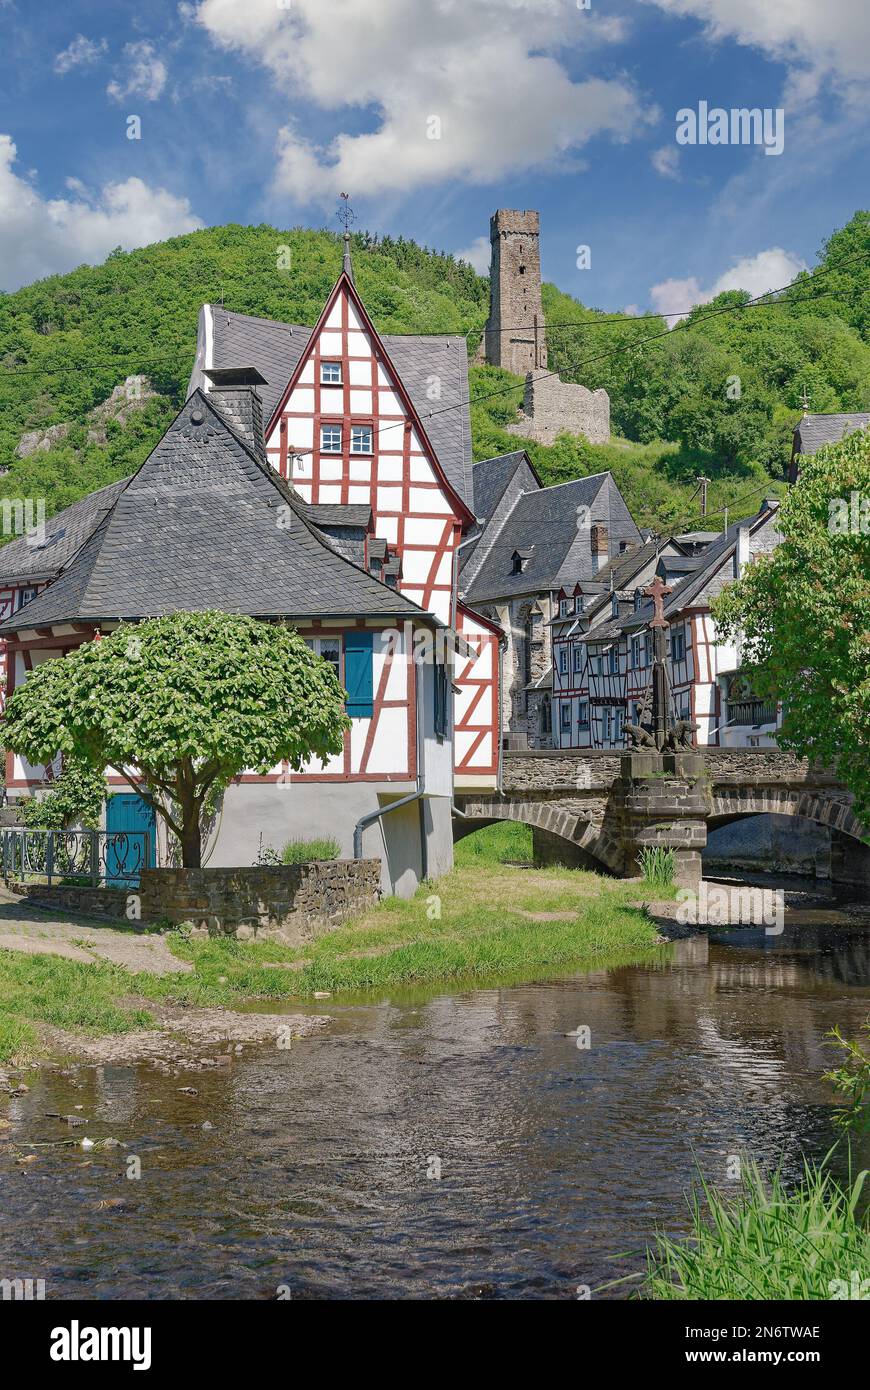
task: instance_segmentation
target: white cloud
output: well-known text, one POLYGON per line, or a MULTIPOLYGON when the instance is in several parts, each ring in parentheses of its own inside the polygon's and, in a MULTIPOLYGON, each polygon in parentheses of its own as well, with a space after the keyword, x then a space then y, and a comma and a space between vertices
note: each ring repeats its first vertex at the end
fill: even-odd
POLYGON ((83 262, 100 262, 113 247, 135 248, 203 227, 202 221, 192 213, 187 198, 178 198, 165 190, 151 187, 137 177, 105 185, 96 196, 89 193, 78 180, 67 180, 67 187, 74 197, 45 201, 31 183, 14 172, 16 146, 9 135, 0 134, 0 288, 11 290, 34 279, 70 270, 83 262))
POLYGON ((126 60, 126 71, 122 82, 114 79, 107 85, 107 93, 114 100, 120 102, 131 96, 139 96, 148 101, 158 100, 163 90, 168 76, 166 65, 158 55, 153 44, 145 40, 125 44, 123 52, 126 60))
POLYGON ((754 298, 770 290, 778 289, 790 283, 800 271, 806 269, 806 263, 799 257, 776 246, 742 259, 725 272, 708 288, 702 288, 697 277, 671 278, 654 285, 650 291, 650 299, 656 313, 676 315, 668 320, 670 327, 687 313, 692 306, 708 302, 724 291, 738 289, 747 291, 754 298))
POLYGON ((655 171, 664 177, 675 179, 679 179, 679 151, 676 145, 666 145, 652 152, 650 158, 655 171))
POLYGON ((645 0, 670 14, 700 19, 710 40, 732 39, 741 44, 757 48, 792 67, 830 73, 846 84, 866 81, 870 74, 870 7, 862 0, 792 0, 724 0, 645 0))
POLYGON ((490 183, 530 168, 576 168, 578 149, 599 134, 626 141, 639 133, 652 116, 628 76, 572 78, 555 55, 569 47, 578 63, 623 36, 623 27, 560 0, 365 0, 345 0, 338 6, 318 0, 293 0, 292 8, 279 8, 273 0, 200 0, 196 18, 218 44, 240 51, 266 68, 290 98, 309 107, 303 128, 289 118, 278 133, 277 190, 301 200, 330 204, 340 190, 362 191, 368 196, 402 193, 450 179, 490 183), (332 139, 311 137, 318 124, 310 107, 337 113, 356 107, 375 128, 359 132, 359 115, 332 139))
POLYGON ((90 65, 98 61, 108 48, 107 42, 104 38, 97 41, 91 40, 79 33, 71 42, 67 48, 56 55, 53 64, 55 72, 62 75, 77 67, 90 65))
POLYGON ((491 243, 488 235, 480 235, 468 247, 455 253, 456 259, 466 261, 481 275, 486 276, 490 274, 491 254, 491 243))

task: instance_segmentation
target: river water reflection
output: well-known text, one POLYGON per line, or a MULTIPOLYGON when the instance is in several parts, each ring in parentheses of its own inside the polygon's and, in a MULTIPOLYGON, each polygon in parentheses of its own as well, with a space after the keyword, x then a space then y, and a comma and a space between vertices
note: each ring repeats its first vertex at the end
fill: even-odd
MULTIPOLYGON (((375 1002, 323 1005, 334 1021, 323 1034, 282 1049, 248 1050, 230 1069, 167 1077, 146 1065, 81 1069, 72 1077, 36 1073, 30 1091, 7 1108, 16 1141, 55 1140, 59 1128, 44 1113, 81 1107, 90 1137, 114 1136, 128 1148, 95 1153, 49 1148, 23 1169, 9 1152, 0 1153, 0 1275, 45 1278, 47 1297, 270 1298, 284 1285, 292 1297, 576 1297, 578 1285, 598 1286, 643 1267, 643 1249, 657 1224, 675 1233, 687 1228, 684 1194, 697 1167, 723 1186, 732 1154, 795 1171, 803 1151, 819 1155, 830 1145, 831 1092, 819 1076, 833 1061, 823 1035, 836 1024, 853 1035, 870 1012, 870 930, 817 920, 803 911, 775 938, 759 930, 718 931, 664 948, 654 962, 517 987, 397 995, 375 1002), (124 1177, 131 1154, 143 1160, 140 1181, 124 1177), (590 1049, 578 1049, 573 1031, 591 1028, 590 1049)), ((625 1297, 632 1284, 614 1287, 601 1296, 625 1297)))

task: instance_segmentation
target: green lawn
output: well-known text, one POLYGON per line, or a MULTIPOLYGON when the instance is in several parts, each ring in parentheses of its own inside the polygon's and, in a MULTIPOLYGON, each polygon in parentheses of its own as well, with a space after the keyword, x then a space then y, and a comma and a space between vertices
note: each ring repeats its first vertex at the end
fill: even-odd
POLYGON ((192 972, 157 976, 102 963, 86 965, 56 956, 0 953, 0 1062, 34 1051, 39 1022, 94 1035, 126 1032, 152 1023, 146 1008, 125 1006, 129 997, 237 1007, 246 999, 304 1000, 318 991, 343 994, 452 981, 529 981, 573 969, 593 968, 656 956, 657 927, 641 908, 629 904, 643 894, 637 883, 626 883, 573 869, 524 870, 479 862, 473 868, 459 867, 433 885, 424 885, 411 900, 386 899, 371 911, 302 949, 271 941, 239 942, 224 938, 186 940, 182 932, 167 937, 173 953, 193 966, 192 972))

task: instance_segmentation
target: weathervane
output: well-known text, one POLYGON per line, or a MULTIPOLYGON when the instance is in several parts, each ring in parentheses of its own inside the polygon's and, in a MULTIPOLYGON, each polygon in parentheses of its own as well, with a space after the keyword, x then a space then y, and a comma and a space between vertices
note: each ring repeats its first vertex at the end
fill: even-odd
POLYGON ((806 386, 804 384, 801 397, 801 402, 805 416, 808 412, 808 409, 810 402, 806 386))
POLYGON ((339 194, 342 202, 336 215, 344 227, 343 241, 344 239, 343 272, 353 284, 354 277, 350 251, 351 238, 350 226, 355 219, 355 214, 349 203, 349 194, 343 192, 339 194))
POLYGON ((355 214, 349 203, 349 194, 343 191, 339 196, 342 201, 336 216, 343 226, 345 240, 349 240, 350 234, 350 226, 355 220, 355 214))

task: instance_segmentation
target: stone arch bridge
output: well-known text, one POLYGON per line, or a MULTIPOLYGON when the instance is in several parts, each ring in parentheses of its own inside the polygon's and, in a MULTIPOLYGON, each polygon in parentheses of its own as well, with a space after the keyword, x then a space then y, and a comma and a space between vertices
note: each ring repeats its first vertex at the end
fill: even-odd
POLYGON ((496 820, 519 820, 533 827, 537 852, 560 846, 559 858, 567 851, 570 862, 626 876, 637 875, 637 856, 645 846, 660 845, 674 850, 677 882, 691 885, 701 878, 701 857, 708 831, 743 817, 766 813, 803 817, 831 828, 834 877, 870 887, 870 835, 853 815, 851 793, 828 771, 777 749, 706 748, 668 754, 637 750, 623 754, 596 750, 508 753, 504 755, 501 792, 457 793, 455 801, 460 814, 453 823, 456 840, 496 820))

